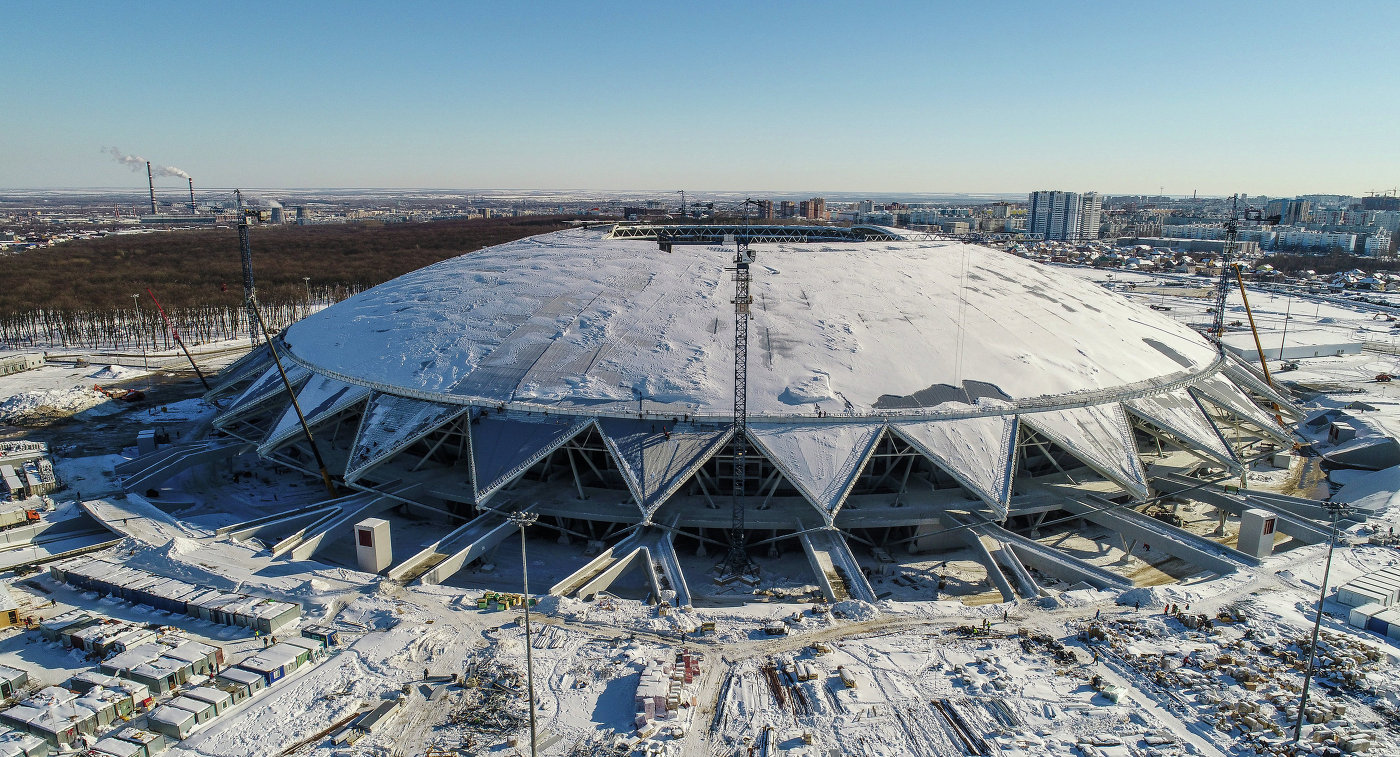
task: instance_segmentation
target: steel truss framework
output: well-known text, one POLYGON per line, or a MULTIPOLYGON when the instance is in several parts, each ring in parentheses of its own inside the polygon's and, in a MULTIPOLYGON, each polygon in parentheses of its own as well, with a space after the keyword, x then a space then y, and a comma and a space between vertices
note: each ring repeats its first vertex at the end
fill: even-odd
MULTIPOLYGON (((602 491, 619 491, 625 501, 636 503, 614 454, 595 425, 591 424, 522 472, 501 491, 505 496, 522 481, 556 483, 573 492, 582 502, 602 491)), ((946 491, 961 488, 956 477, 894 433, 884 431, 854 478, 847 496, 887 495, 896 507, 910 491, 946 491)), ((470 425, 478 412, 457 417, 423 437, 380 466, 385 470, 370 476, 366 483, 396 480, 404 474, 456 471, 453 475, 471 478, 470 425)), ((1044 476, 1063 476, 1073 482, 1101 477, 1079 458, 1022 423, 1017 433, 1013 455, 1014 482, 1044 476)), ((735 444, 732 438, 699 465, 672 497, 688 497, 705 503, 708 509, 721 509, 733 487, 735 444)), ((748 461, 745 471, 746 506, 758 511, 769 510, 777 499, 803 499, 802 491, 752 443, 746 444, 748 461)), ((343 459, 353 447, 365 403, 359 403, 314 424, 334 460, 343 459)), ((1221 406, 1207 402, 1204 409, 1230 447, 1239 455, 1270 440, 1260 429, 1221 406)), ((1193 449, 1190 443, 1128 412, 1127 417, 1135 434, 1139 456, 1161 454, 1164 443, 1189 451, 1207 462, 1220 463, 1193 449)), ((222 429, 224 433, 256 444, 270 431, 283 410, 276 402, 234 420, 222 429)), ((283 463, 308 459, 303 438, 294 437, 272 452, 283 463)), ((833 511, 825 514, 828 525, 841 509, 839 502, 833 511)))
POLYGON ((750 243, 874 242, 885 241, 925 241, 953 238, 931 233, 896 231, 876 226, 854 226, 850 227, 775 225, 718 224, 714 225, 619 225, 613 228, 608 238, 651 240, 667 245, 723 244, 728 240, 746 240, 750 243))

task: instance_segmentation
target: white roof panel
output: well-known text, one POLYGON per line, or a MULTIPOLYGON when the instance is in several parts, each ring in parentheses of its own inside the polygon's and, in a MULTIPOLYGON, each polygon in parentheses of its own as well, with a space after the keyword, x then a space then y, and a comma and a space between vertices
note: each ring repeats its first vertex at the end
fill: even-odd
POLYGON ((830 519, 843 503, 884 429, 883 422, 861 423, 844 423, 780 424, 758 423, 748 425, 749 435, 762 451, 805 496, 830 519))
POLYGON ((1128 410, 1160 428, 1188 443, 1193 447, 1233 467, 1239 466, 1237 459, 1191 393, 1182 388, 1168 393, 1130 400, 1125 403, 1128 410))
MULTIPOLYGON (((370 390, 318 375, 311 378, 297 394, 297 401, 308 424, 314 425, 368 397, 370 390)), ((303 432, 295 409, 289 404, 282 416, 258 448, 259 454, 264 454, 303 432)))
POLYGON ((1010 496, 1016 422, 1013 416, 985 416, 953 420, 893 422, 890 427, 1000 514, 1005 514, 1010 496))
POLYGON ((467 412, 469 408, 463 405, 444 405, 387 394, 375 394, 370 399, 346 467, 344 479, 348 483, 358 478, 371 467, 467 412))
POLYGON ((1021 421, 1027 424, 1107 478, 1118 483, 1140 500, 1148 495, 1145 475, 1138 457, 1135 440, 1121 408, 1117 404, 1088 406, 1078 408, 1020 415, 1021 421))
POLYGON ((1289 434, 1281 428, 1273 416, 1261 408, 1239 388, 1220 373, 1196 381, 1191 388, 1206 400, 1220 406, 1263 430, 1273 437, 1283 442, 1292 443, 1289 434))
POLYGON ((471 453, 477 501, 481 502, 546 455, 575 436, 592 423, 591 419, 580 420, 563 416, 525 415, 484 413, 478 421, 474 421, 470 427, 471 453))
POLYGON ((719 427, 658 421, 607 418, 599 421, 598 425, 606 443, 618 462, 629 487, 647 514, 651 514, 727 441, 732 433, 732 426, 719 427))

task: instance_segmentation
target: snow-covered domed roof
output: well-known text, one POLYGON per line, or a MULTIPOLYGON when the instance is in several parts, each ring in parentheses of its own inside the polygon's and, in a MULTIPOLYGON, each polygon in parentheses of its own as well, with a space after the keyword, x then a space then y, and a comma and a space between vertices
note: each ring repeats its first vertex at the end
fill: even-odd
MULTIPOLYGON (((751 417, 809 415, 815 403, 832 413, 917 415, 973 411, 969 399, 988 407, 1077 404, 1147 392, 1213 368, 1218 353, 1195 332, 1076 277, 984 247, 940 241, 755 244, 747 406, 751 417)), ((662 253, 653 241, 608 238, 605 228, 553 233, 485 249, 412 272, 293 324, 285 336, 294 359, 314 372, 385 391, 404 390, 414 397, 466 404, 547 407, 593 414, 634 414, 640 405, 667 404, 701 417, 732 413, 733 351, 732 250, 713 246, 680 247, 662 253)))
MULTIPOLYGON (((1147 423, 1209 460, 1237 468, 1238 460, 1206 408, 1215 406, 1285 442, 1289 435, 1239 387, 1263 396, 1277 396, 1188 327, 1061 270, 983 247, 883 229, 884 240, 755 244, 749 341, 747 438, 831 525, 878 445, 894 440, 932 462, 1002 517, 1007 514, 1023 438, 1048 440, 1138 498, 1149 491, 1133 430, 1147 423)), ((732 247, 680 246, 664 253, 653 240, 612 238, 605 229, 577 229, 492 247, 409 273, 291 325, 280 342, 299 408, 288 406, 283 380, 264 349, 220 376, 219 387, 244 386, 213 423, 269 455, 298 438, 302 413, 311 427, 353 414, 361 420, 335 471, 354 482, 442 428, 461 428, 456 454, 469 457, 471 499, 481 504, 577 436, 601 438, 646 523, 733 434, 734 327, 732 247)))

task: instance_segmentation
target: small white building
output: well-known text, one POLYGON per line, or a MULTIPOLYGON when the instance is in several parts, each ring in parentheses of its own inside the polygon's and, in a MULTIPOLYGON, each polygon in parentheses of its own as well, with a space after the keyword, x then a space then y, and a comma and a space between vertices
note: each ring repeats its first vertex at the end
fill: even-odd
MULTIPOLYGON (((1351 335, 1322 329, 1289 329, 1285 335, 1281 330, 1261 330, 1258 335, 1266 360, 1291 360, 1316 357, 1361 354, 1365 342, 1351 335)), ((1226 348, 1249 364, 1257 364, 1259 360, 1259 351, 1251 331, 1227 333, 1222 340, 1226 348)))

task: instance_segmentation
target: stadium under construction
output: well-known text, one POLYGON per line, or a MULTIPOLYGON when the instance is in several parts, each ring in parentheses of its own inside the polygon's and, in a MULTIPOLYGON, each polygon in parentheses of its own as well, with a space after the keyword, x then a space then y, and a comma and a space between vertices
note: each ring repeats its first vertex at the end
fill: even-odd
POLYGON ((1258 561, 1257 556, 1144 514, 1142 504, 1188 495, 1230 514, 1264 506, 1278 514, 1280 532, 1305 544, 1326 539, 1322 508, 1310 500, 1236 490, 1246 465, 1294 443, 1286 423, 1300 417, 1289 399, 1197 332, 1077 277, 986 247, 883 227, 580 227, 488 248, 409 273, 299 321, 273 340, 280 367, 264 344, 218 376, 209 395, 223 405, 206 436, 124 464, 127 490, 142 491, 186 470, 245 455, 315 475, 321 459, 338 492, 326 502, 287 513, 267 548, 290 559, 311 559, 363 519, 397 510, 434 522, 434 538, 395 544, 389 579, 440 584, 487 556, 517 528, 512 513, 533 512, 532 534, 555 534, 576 562, 557 569, 552 593, 590 597, 635 567, 658 595, 686 605, 708 593, 678 555, 722 558, 733 541, 737 503, 745 548, 754 555, 802 552, 827 599, 877 599, 867 577, 873 562, 968 548, 1004 599, 1038 595, 1045 580, 1104 588, 1129 586, 1130 578, 1033 538, 1046 523, 1090 523, 1215 574, 1258 561), (736 318, 736 244, 745 245, 751 287, 736 318), (747 329, 747 354, 736 361, 736 327, 747 329))

